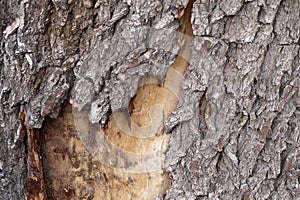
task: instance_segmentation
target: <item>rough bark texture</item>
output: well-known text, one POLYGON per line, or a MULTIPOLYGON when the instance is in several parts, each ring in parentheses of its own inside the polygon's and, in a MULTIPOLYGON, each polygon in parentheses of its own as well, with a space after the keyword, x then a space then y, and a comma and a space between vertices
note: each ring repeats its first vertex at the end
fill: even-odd
MULTIPOLYGON (((266 0, 250 1, 234 0, 204 0, 190 1, 193 10, 186 9, 189 1, 153 0, 129 1, 56 0, 49 1, 27 0, 0 0, 0 126, 0 199, 118 199, 125 196, 114 196, 121 189, 130 194, 127 199, 146 199, 155 196, 161 199, 299 199, 300 193, 300 40, 300 1, 266 0), (191 49, 191 58, 182 55, 190 64, 180 85, 181 89, 177 108, 163 121, 170 138, 164 160, 163 173, 170 177, 169 181, 154 181, 152 186, 142 185, 150 177, 161 177, 153 175, 158 171, 140 174, 116 172, 101 163, 96 155, 101 144, 96 142, 98 130, 107 128, 112 113, 125 110, 134 111, 131 104, 145 75, 157 77, 156 83, 162 84, 169 66, 184 48, 191 49), (185 12, 191 12, 191 23, 193 31, 192 44, 187 47, 180 43, 180 34, 174 34, 175 30, 184 30, 190 20, 180 20, 185 12), (79 130, 87 130, 87 140, 79 130), (80 112, 74 114, 74 107, 81 108, 80 112), (158 193, 156 187, 162 187, 158 193)), ((145 105, 142 97, 132 105, 136 107, 145 105)), ((125 149, 127 144, 116 138, 115 141, 125 149)))

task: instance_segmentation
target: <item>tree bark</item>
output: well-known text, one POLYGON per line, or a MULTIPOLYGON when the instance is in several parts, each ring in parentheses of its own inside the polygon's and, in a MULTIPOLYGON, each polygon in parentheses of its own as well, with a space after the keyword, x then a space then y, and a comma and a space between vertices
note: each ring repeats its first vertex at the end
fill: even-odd
POLYGON ((257 1, 227 0, 160 0, 123 1, 61 0, 44 1, 30 0, 0 0, 0 102, 0 199, 211 199, 298 199, 300 195, 300 36, 300 1, 266 0, 257 1))

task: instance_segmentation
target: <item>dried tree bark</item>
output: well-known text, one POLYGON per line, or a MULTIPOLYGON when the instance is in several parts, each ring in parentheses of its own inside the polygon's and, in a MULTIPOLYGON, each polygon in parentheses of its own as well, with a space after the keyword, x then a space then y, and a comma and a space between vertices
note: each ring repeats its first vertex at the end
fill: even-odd
MULTIPOLYGON (((45 1, 29 0, 0 0, 0 102, 0 199, 189 199, 300 199, 300 50, 300 3, 296 0, 287 1, 279 0, 189 0, 130 0, 124 1, 110 0, 49 0, 45 1), (147 102, 139 95, 145 77, 156 77, 154 84, 163 86, 168 67, 179 59, 190 64, 184 74, 183 80, 179 82, 180 90, 174 111, 162 121, 168 148, 163 152, 164 164, 163 168, 135 173, 129 171, 121 172, 107 166, 99 156, 99 149, 105 145, 98 139, 100 130, 109 130, 112 113, 129 110, 128 123, 132 125, 134 121, 139 125, 149 121, 148 108, 143 115, 137 114, 137 106, 143 108, 147 102), (191 45, 184 42, 186 37, 191 37, 191 45), (191 55, 185 55, 187 48, 191 55)), ((135 148, 142 142, 130 143, 121 132, 107 138, 123 149, 135 148)), ((159 95, 149 88, 148 98, 155 102, 159 95)), ((159 134, 153 137, 153 144, 161 141, 159 134)), ((114 158, 109 157, 107 162, 114 158)))

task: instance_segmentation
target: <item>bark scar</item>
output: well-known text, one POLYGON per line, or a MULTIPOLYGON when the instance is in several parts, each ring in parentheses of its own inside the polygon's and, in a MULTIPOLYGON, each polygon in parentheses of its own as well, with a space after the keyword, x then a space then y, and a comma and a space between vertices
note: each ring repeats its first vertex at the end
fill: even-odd
MULTIPOLYGON (((107 182, 109 193, 112 199, 133 199, 127 196, 129 190, 134 193, 135 199, 154 199, 155 197, 165 195, 167 190, 170 186, 170 180, 169 175, 165 170, 164 162, 165 160, 165 152, 169 143, 170 136, 164 126, 165 119, 176 109, 181 91, 181 83, 184 78, 185 71, 187 70, 191 56, 191 51, 190 47, 192 40, 192 36, 191 13, 194 0, 190 0, 187 6, 184 10, 179 10, 179 14, 180 25, 177 38, 180 50, 173 64, 168 68, 165 79, 161 85, 156 77, 150 76, 143 77, 135 96, 131 101, 129 109, 116 111, 111 114, 108 118, 107 124, 102 128, 98 129, 96 136, 94 137, 96 146, 87 144, 87 148, 93 155, 95 160, 100 160, 106 174, 110 177, 107 182), (122 177, 132 177, 132 184, 128 184, 128 178, 123 180, 122 177), (118 181, 113 182, 114 178, 118 181)), ((82 126, 91 127, 92 125, 86 121, 88 113, 79 113, 77 115, 78 126, 82 126), (83 120, 81 124, 80 120, 83 120)), ((86 135, 81 136, 85 142, 90 140, 88 131, 81 131, 86 135)))

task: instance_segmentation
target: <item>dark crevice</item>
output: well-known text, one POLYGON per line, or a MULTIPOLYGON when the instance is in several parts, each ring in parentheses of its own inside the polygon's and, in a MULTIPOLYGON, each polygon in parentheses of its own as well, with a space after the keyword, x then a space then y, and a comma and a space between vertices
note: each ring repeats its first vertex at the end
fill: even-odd
POLYGON ((272 29, 273 27, 272 31, 274 35, 274 37, 272 41, 271 40, 270 44, 273 44, 274 40, 275 42, 277 38, 277 34, 275 30, 275 29, 277 22, 277 17, 279 12, 282 8, 283 4, 283 1, 281 0, 278 6, 276 11, 275 16, 272 23, 272 29))
POLYGON ((208 130, 205 118, 206 114, 208 107, 207 109, 208 104, 208 100, 206 98, 206 91, 205 91, 200 100, 199 107, 199 130, 201 134, 203 140, 205 137, 205 132, 206 134, 208 130))

